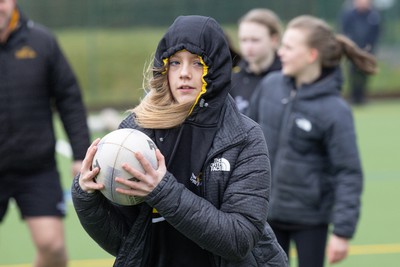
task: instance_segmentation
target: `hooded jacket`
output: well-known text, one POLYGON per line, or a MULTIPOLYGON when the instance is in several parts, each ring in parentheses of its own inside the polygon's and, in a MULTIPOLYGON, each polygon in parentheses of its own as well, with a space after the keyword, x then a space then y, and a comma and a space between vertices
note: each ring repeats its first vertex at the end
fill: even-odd
POLYGON ((258 74, 251 72, 248 68, 248 63, 243 59, 239 62, 237 66, 233 68, 232 81, 232 89, 230 92, 231 96, 235 99, 236 104, 239 110, 240 111, 245 114, 246 113, 250 103, 251 97, 255 90, 258 84, 265 76, 274 71, 277 71, 281 69, 281 62, 279 56, 275 53, 274 60, 269 67, 258 74))
MULTIPOLYGON (((90 236, 104 249, 117 257, 114 266, 145 266, 151 228, 151 214, 153 207, 176 229, 208 252, 212 266, 218 267, 287 266, 287 258, 266 221, 268 208, 270 184, 270 173, 267 147, 260 127, 238 111, 232 98, 228 96, 230 86, 231 64, 229 49, 220 26, 211 18, 197 16, 177 17, 160 42, 156 52, 155 65, 162 64, 163 60, 183 49, 201 56, 208 68, 207 73, 204 77, 206 88, 195 104, 192 112, 182 126, 192 130, 185 133, 194 133, 191 144, 186 144, 189 148, 191 159, 198 158, 199 163, 192 159, 180 164, 190 164, 194 173, 201 172, 200 197, 178 182, 173 173, 168 171, 159 184, 146 198, 142 204, 126 207, 116 206, 109 202, 98 192, 91 194, 83 192, 79 186, 78 177, 73 181, 72 194, 76 211, 83 226, 90 236), (204 137, 197 133, 206 133, 204 137)), ((142 131, 157 143, 156 136, 157 130, 140 128, 135 121, 133 113, 121 123, 120 128, 134 128, 142 131)))
POLYGON ((90 143, 88 127, 86 121, 86 113, 77 81, 70 67, 62 53, 54 37, 46 28, 24 18, 20 11, 16 9, 12 18, 15 28, 5 43, 0 45, 0 172, 10 171, 29 172, 55 167, 55 139, 53 125, 53 109, 57 109, 72 146, 73 155, 75 160, 82 160, 90 143))
POLYGON ((285 76, 280 72, 274 73, 262 80, 253 97, 248 115, 261 125, 269 148, 272 172, 272 185, 269 215, 269 221, 302 225, 311 225, 326 224, 332 222, 334 227, 333 231, 336 235, 348 238, 353 236, 358 221, 360 209, 360 198, 362 189, 363 177, 356 141, 354 125, 351 110, 340 95, 341 77, 336 70, 331 70, 326 76, 311 84, 307 84, 295 89, 293 79, 285 76))

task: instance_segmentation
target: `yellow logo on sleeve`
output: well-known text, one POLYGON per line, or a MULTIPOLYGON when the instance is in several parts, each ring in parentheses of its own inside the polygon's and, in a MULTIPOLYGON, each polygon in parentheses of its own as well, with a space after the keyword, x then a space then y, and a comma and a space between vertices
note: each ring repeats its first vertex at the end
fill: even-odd
POLYGON ((16 51, 15 53, 15 57, 18 59, 31 59, 36 58, 37 54, 31 47, 27 46, 23 46, 23 47, 16 51))

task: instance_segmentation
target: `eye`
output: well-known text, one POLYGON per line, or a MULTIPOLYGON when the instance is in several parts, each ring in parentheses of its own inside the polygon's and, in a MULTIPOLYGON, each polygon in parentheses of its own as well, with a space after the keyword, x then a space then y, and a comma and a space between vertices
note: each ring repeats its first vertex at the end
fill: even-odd
POLYGON ((172 66, 176 66, 180 64, 181 63, 177 60, 175 60, 171 59, 170 61, 169 59, 169 65, 172 66))
POLYGON ((194 64, 197 68, 198 67, 203 68, 204 64, 200 61, 195 61, 194 64))

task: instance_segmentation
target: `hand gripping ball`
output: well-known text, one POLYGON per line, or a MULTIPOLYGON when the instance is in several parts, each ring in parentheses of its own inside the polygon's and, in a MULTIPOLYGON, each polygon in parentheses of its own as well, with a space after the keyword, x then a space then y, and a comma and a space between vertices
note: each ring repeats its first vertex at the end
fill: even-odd
POLYGON ((93 160, 92 167, 99 167, 100 170, 95 180, 100 183, 104 184, 104 189, 100 192, 108 199, 117 204, 126 206, 140 204, 143 200, 141 197, 129 196, 119 193, 115 190, 117 187, 127 189, 127 187, 115 181, 115 177, 119 177, 131 180, 137 180, 122 168, 122 164, 126 163, 138 170, 144 173, 145 172, 141 164, 136 158, 134 154, 136 152, 141 152, 154 168, 158 169, 158 162, 156 156, 156 145, 147 135, 138 130, 132 129, 119 129, 106 134, 100 141, 96 153, 93 160))

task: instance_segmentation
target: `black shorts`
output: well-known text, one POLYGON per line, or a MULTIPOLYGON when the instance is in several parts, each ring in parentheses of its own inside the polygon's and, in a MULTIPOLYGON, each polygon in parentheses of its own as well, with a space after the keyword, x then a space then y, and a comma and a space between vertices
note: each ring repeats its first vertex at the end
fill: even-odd
POLYGON ((20 174, 12 173, 0 174, 0 223, 7 211, 7 209, 10 199, 14 199, 20 211, 21 218, 29 217, 48 216, 64 217, 66 209, 59 173, 56 169, 52 169, 30 174, 20 174))

